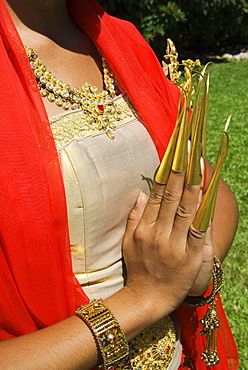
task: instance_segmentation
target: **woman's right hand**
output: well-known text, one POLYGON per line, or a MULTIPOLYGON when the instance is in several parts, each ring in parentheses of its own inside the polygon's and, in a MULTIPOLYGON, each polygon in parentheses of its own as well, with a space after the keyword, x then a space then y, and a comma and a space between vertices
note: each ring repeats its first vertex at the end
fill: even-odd
MULTIPOLYGON (((123 250, 127 271, 127 288, 134 292, 138 300, 144 304, 150 303, 153 307, 154 320, 159 319, 175 310, 191 289, 197 277, 202 266, 205 234, 194 229, 192 225, 196 213, 200 191, 200 186, 185 186, 184 174, 172 172, 167 185, 154 184, 148 199, 145 194, 141 193, 138 198, 136 205, 130 214, 123 243, 123 250)), ((206 281, 211 277, 211 268, 206 274, 206 281)), ((213 250, 209 251, 213 256, 213 250)))

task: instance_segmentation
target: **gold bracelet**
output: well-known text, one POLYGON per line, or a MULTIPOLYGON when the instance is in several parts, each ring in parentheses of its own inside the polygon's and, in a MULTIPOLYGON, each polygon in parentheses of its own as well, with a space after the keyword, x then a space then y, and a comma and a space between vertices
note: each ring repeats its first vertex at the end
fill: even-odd
POLYGON ((95 300, 90 303, 91 304, 80 306, 74 313, 85 322, 90 329, 93 335, 100 350, 102 356, 104 369, 108 369, 119 361, 127 358, 129 354, 129 347, 124 335, 124 334, 115 318, 107 307, 103 304, 101 299, 95 300))
MULTIPOLYGON (((219 292, 223 286, 224 284, 224 271, 221 264, 220 260, 215 256, 214 255, 213 269, 212 273, 213 277, 213 288, 211 294, 207 297, 201 297, 200 302, 196 303, 192 303, 185 301, 184 300, 183 304, 190 307, 201 307, 212 302, 214 298, 219 292)), ((200 297, 189 297, 192 299, 196 299, 200 297)))

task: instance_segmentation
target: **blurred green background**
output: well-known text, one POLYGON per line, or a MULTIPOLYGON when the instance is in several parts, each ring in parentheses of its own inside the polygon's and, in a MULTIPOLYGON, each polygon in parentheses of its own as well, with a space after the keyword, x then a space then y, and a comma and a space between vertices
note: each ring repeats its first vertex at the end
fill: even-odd
POLYGON ((218 131, 224 127, 225 121, 231 112, 234 112, 228 131, 230 140, 228 155, 226 159, 222 173, 222 176, 234 193, 238 202, 240 213, 239 227, 230 252, 224 262, 225 274, 225 286, 221 293, 225 309, 234 335, 237 343, 240 357, 240 369, 244 370, 248 370, 248 254, 248 140, 248 60, 242 60, 240 61, 228 61, 224 63, 210 65, 208 69, 210 74, 210 89, 208 123, 208 157, 213 165, 220 134, 218 131))

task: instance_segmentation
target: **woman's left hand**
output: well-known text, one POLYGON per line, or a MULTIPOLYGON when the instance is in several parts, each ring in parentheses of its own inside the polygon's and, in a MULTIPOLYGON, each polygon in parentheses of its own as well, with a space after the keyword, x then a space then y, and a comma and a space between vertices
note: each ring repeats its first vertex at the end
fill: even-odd
MULTIPOLYGON (((212 226, 210 225, 206 233, 205 241, 203 251, 203 255, 202 264, 197 277, 194 283, 194 284, 188 294, 190 296, 199 296, 203 294, 208 288, 212 281, 213 262, 214 258, 214 249, 212 239, 212 226)), ((198 203, 198 208, 202 200, 202 193, 200 193, 198 203)), ((142 214, 141 212, 140 216, 140 218, 142 214)))

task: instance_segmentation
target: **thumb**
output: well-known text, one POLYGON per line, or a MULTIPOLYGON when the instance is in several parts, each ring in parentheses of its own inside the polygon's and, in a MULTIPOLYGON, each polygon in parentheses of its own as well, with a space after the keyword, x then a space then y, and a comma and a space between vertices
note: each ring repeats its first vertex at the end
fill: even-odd
POLYGON ((135 230, 143 214, 147 202, 148 196, 147 198, 146 194, 141 191, 140 192, 137 198, 136 203, 134 207, 131 211, 128 218, 126 232, 126 236, 129 237, 135 230))
MULTIPOLYGON (((212 241, 212 227, 211 222, 207 230, 205 240, 203 252, 203 257, 202 270, 204 274, 205 272, 206 277, 209 276, 209 282, 208 286, 211 283, 212 277, 213 264, 214 256, 214 249, 212 241)), ((208 281, 207 278, 206 281, 208 281)))
POLYGON ((212 225, 211 222, 207 230, 205 240, 203 254, 203 262, 210 265, 212 269, 214 254, 214 249, 212 239, 212 225))

